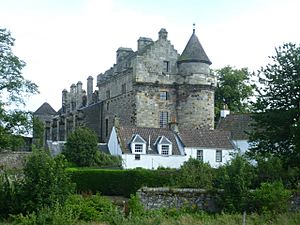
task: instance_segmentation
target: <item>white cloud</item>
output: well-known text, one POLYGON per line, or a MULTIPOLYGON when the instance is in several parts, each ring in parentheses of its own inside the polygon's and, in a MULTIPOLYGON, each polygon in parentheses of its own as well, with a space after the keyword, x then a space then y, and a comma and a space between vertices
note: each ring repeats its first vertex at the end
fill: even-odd
MULTIPOLYGON (((210 6, 211 13, 206 12, 204 2, 194 5, 199 1, 195 1, 190 5, 181 5, 176 1, 177 5, 158 11, 137 10, 138 6, 133 8, 119 3, 122 1, 99 1, 95 0, 70 2, 64 5, 50 5, 52 1, 41 1, 49 4, 36 3, 32 0, 13 9, 12 5, 24 1, 8 0, 14 2, 0 10, 0 18, 3 26, 9 28, 16 39, 15 53, 28 64, 23 72, 25 77, 37 83, 40 87, 41 94, 30 98, 27 105, 30 110, 36 110, 44 101, 48 101, 57 111, 60 107, 61 101, 61 91, 65 88, 69 89, 70 85, 80 80, 85 84, 87 76, 91 75, 96 79, 96 75, 110 68, 115 62, 115 52, 118 47, 130 47, 136 50, 137 40, 140 36, 152 37, 156 41, 160 28, 165 27, 169 33, 169 38, 180 54, 192 32, 192 23, 196 21, 196 32, 206 52, 213 63, 212 68, 219 68, 229 64, 238 67, 248 67, 252 69, 256 69, 266 64, 269 55, 274 54, 274 47, 289 41, 295 42, 300 40, 300 31, 297 27, 300 20, 300 15, 297 11, 300 5, 297 1, 292 0, 280 1, 257 1, 255 6, 246 10, 242 8, 235 9, 236 4, 231 5, 234 14, 227 12, 222 13, 220 7, 216 13, 210 6), (199 8, 199 14, 190 15, 187 7, 199 8), (194 17, 194 21, 189 20, 194 17)), ((159 9, 161 1, 153 2, 159 9)), ((193 12, 198 10, 190 8, 193 12)))

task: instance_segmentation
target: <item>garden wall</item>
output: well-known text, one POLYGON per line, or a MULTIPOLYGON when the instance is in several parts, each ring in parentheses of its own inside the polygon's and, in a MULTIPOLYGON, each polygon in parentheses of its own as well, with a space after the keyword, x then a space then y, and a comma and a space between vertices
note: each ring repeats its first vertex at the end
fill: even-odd
POLYGON ((15 169, 19 169, 23 167, 23 162, 25 158, 26 157, 30 154, 32 153, 30 152, 4 152, 0 153, 0 169, 1 167, 4 168, 15 169))
MULTIPOLYGON (((137 194, 140 198, 143 205, 146 210, 150 210, 164 208, 176 208, 178 209, 183 207, 196 208, 204 211, 211 212, 218 212, 219 210, 217 206, 217 198, 218 192, 212 192, 203 189, 181 188, 153 188, 143 187, 137 191, 137 194)), ((289 207, 290 211, 300 211, 300 192, 295 192, 291 198, 289 207)), ((221 193, 220 189, 219 193, 221 193)))
POLYGON ((144 187, 138 190, 137 194, 140 198, 143 205, 145 209, 149 210, 163 208, 176 208, 178 209, 184 207, 198 208, 199 209, 210 212, 217 212, 218 210, 216 202, 216 193, 209 192, 203 189, 181 188, 152 188, 144 187))

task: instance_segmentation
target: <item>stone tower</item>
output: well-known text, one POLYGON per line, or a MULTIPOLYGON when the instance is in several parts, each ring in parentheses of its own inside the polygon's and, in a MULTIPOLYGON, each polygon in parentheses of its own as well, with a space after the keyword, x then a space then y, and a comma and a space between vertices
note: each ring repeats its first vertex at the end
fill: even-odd
POLYGON ((197 128, 195 129, 204 128, 213 129, 214 123, 214 89, 216 84, 216 80, 213 74, 210 73, 210 68, 211 62, 206 54, 195 33, 195 28, 183 52, 178 60, 178 72, 183 79, 183 83, 178 88, 178 94, 177 119, 181 128, 197 128))

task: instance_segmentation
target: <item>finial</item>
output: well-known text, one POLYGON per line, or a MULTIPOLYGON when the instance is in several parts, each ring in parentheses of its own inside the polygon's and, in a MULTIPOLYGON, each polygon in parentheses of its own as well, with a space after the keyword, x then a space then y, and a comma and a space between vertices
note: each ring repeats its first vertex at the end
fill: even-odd
POLYGON ((193 23, 193 34, 195 34, 195 23, 193 23))

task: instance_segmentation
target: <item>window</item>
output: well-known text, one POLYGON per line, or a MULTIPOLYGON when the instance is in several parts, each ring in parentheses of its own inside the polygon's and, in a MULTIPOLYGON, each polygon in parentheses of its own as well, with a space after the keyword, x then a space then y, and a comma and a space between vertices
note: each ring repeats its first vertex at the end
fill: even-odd
POLYGON ((126 84, 122 84, 121 90, 122 88, 122 94, 125 94, 126 92, 126 84))
POLYGON ((168 124, 168 118, 169 116, 167 111, 164 111, 160 112, 159 116, 160 116, 159 120, 160 126, 160 128, 167 128, 168 124))
POLYGON ((197 160, 202 161, 203 161, 203 150, 197 150, 197 160))
POLYGON ((161 154, 164 155, 169 155, 169 145, 162 145, 161 148, 161 154))
POLYGON ((167 91, 160 91, 160 100, 168 100, 169 99, 169 95, 167 91))
POLYGON ((110 90, 107 90, 106 93, 106 98, 109 99, 110 97, 110 90))
POLYGON ((222 162, 222 150, 216 150, 216 162, 222 162))
POLYGON ((109 131, 108 127, 109 123, 108 125, 108 119, 105 119, 105 135, 108 136, 108 129, 109 131))
POLYGON ((163 64, 163 73, 165 73, 169 72, 169 61, 164 61, 163 64))
POLYGON ((109 102, 107 102, 106 106, 106 110, 109 111, 109 102))
POLYGON ((142 153, 143 149, 143 144, 135 144, 135 152, 138 153, 142 153))
POLYGON ((135 160, 140 160, 141 156, 140 154, 136 154, 135 156, 135 160))

